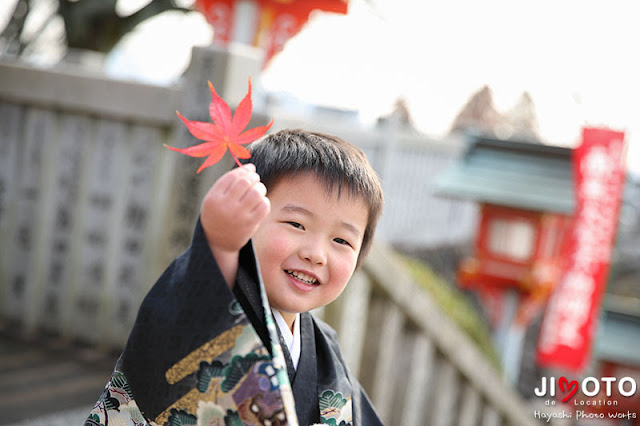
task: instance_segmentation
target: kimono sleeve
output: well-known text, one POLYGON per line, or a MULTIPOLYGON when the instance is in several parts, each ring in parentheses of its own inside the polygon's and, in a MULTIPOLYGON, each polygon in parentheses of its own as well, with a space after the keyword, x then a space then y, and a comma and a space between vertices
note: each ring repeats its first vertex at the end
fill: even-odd
MULTIPOLYGON (((279 347, 270 337, 265 318, 250 320, 241 304, 228 287, 209 248, 201 224, 198 220, 191 246, 171 264, 151 289, 143 301, 126 346, 102 395, 84 425, 175 425, 218 424, 233 425, 270 423, 297 426, 290 387, 283 361, 277 356, 279 347)), ((244 286, 251 285, 263 288, 250 242, 243 250, 238 275, 244 286)))

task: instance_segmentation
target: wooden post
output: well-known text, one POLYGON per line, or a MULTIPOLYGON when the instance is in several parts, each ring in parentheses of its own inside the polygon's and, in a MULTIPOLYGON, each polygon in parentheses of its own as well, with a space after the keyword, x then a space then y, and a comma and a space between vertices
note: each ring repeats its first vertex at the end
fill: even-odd
POLYGON ((48 209, 39 212, 40 216, 48 216, 40 220, 47 220, 47 235, 42 236, 38 248, 48 253, 47 259, 41 258, 38 262, 42 264, 37 268, 38 275, 33 281, 41 284, 41 297, 29 301, 33 308, 25 320, 27 330, 39 327, 58 334, 63 327, 65 318, 64 312, 69 309, 74 294, 69 285, 73 280, 71 268, 73 240, 76 233, 79 214, 78 208, 82 166, 85 162, 84 153, 90 139, 91 121, 85 116, 58 113, 56 131, 52 128, 48 133, 47 144, 53 148, 47 162, 54 168, 44 184, 43 190, 49 193, 48 209))
POLYGON ((4 315, 9 316, 11 311, 11 305, 13 301, 12 290, 12 258, 7 254, 13 252, 16 242, 14 233, 17 202, 16 201, 18 187, 15 182, 15 177, 19 168, 19 155, 21 144, 21 130, 23 125, 24 111, 23 107, 3 102, 0 105, 0 250, 3 254, 0 258, 0 283, 3 283, 0 293, 0 310, 4 315))
POLYGON ((438 426, 455 425, 458 412, 456 404, 458 398, 459 384, 459 377, 454 365, 449 362, 446 358, 441 358, 438 363, 436 380, 434 384, 437 390, 434 401, 434 405, 430 424, 438 426))
POLYGON ((424 334, 417 332, 415 337, 409 370, 409 376, 406 385, 406 390, 402 412, 402 425, 409 426, 421 426, 427 423, 425 418, 426 410, 424 409, 425 401, 428 401, 433 394, 434 387, 429 385, 434 375, 435 353, 435 349, 430 339, 424 334))
POLYGON ((18 170, 14 176, 18 181, 14 221, 13 223, 14 233, 10 238, 12 242, 11 271, 9 278, 9 297, 5 303, 6 313, 9 318, 23 320, 26 311, 28 317, 33 318, 33 310, 28 306, 34 300, 38 300, 41 293, 42 282, 36 282, 38 268, 43 266, 39 257, 47 256, 38 246, 42 241, 43 232, 46 232, 46 220, 39 212, 46 208, 42 199, 47 196, 43 190, 43 185, 48 179, 48 156, 52 153, 47 149, 52 146, 46 143, 49 132, 54 132, 54 117, 50 111, 33 108, 26 114, 23 139, 19 148, 18 170))
POLYGON ((360 374, 360 359, 367 336, 367 323, 371 288, 372 284, 367 278, 366 274, 357 272, 350 280, 342 295, 337 300, 326 307, 324 312, 327 321, 331 321, 337 331, 344 360, 355 376, 360 374))
POLYGON ((395 353, 400 345, 405 317, 402 311, 397 305, 383 302, 381 308, 378 312, 382 319, 382 323, 377 341, 378 345, 378 350, 376 366, 374 373, 374 384, 372 390, 372 399, 380 416, 384 422, 389 422, 392 420, 391 416, 395 384, 393 379, 396 378, 395 370, 397 366, 395 363, 395 353))
POLYGON ((477 390, 473 388, 470 384, 466 384, 462 393, 459 423, 460 426, 474 426, 477 424, 480 417, 481 409, 481 400, 480 395, 477 390))

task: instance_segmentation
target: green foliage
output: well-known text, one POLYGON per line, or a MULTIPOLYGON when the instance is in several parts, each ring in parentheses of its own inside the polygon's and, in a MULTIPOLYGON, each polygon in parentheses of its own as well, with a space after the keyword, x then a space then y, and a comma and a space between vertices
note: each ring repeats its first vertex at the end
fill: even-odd
POLYGON ((454 320, 461 329, 465 332, 496 368, 500 368, 499 358, 493 345, 489 329, 479 315, 476 309, 468 300, 462 292, 448 284, 434 273, 427 265, 417 259, 398 254, 399 260, 406 265, 418 284, 424 289, 429 292, 446 314, 454 320))
POLYGON ((243 423, 239 416, 237 412, 229 410, 227 410, 227 414, 224 419, 225 423, 225 426, 243 426, 243 423))
POLYGON ((211 364, 204 362, 200 362, 200 368, 197 374, 197 388, 199 392, 205 393, 209 386, 211 380, 216 377, 223 377, 226 366, 221 362, 215 359, 211 364))
POLYGON ((117 398, 114 397, 113 398, 109 392, 105 397, 104 399, 105 407, 107 410, 111 410, 118 411, 119 409, 120 403, 117 398))
POLYGON ((197 417, 182 410, 171 409, 168 425, 173 426, 177 426, 196 425, 197 423, 197 417))
POLYGON ((86 423, 87 425, 92 424, 98 424, 96 425, 104 426, 103 423, 100 422, 100 419, 98 415, 96 414, 92 414, 90 415, 89 415, 86 423))
POLYGON ((319 407, 321 411, 331 408, 341 409, 347 404, 347 399, 343 397, 342 393, 335 393, 331 390, 324 391, 319 400, 319 407))
POLYGON ((112 385, 115 387, 120 388, 126 391, 130 399, 134 399, 133 394, 129 386, 125 376, 122 372, 118 371, 115 371, 112 378, 112 385))
POLYGON ((229 366, 225 372, 225 379, 221 384, 221 388, 223 392, 228 392, 239 383, 239 382, 250 370, 257 361, 268 360, 269 356, 261 356, 254 353, 250 353, 243 357, 238 355, 233 357, 229 366))

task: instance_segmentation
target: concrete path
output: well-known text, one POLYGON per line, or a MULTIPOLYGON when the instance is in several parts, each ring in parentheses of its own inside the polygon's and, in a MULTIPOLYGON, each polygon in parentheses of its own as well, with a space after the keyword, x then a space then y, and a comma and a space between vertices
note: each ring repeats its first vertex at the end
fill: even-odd
POLYGON ((0 332, 0 425, 82 425, 86 416, 102 391, 109 378, 117 357, 116 353, 104 353, 88 347, 63 342, 59 340, 40 337, 29 341, 15 338, 0 332))
POLYGON ((79 407, 81 408, 47 415, 32 419, 24 420, 8 425, 9 426, 82 426, 86 418, 90 408, 86 407, 79 407))

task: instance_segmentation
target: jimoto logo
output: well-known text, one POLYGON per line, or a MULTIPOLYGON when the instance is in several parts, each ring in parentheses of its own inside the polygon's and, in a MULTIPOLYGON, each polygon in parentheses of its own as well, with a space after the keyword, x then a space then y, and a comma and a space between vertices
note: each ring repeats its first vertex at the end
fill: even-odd
POLYGON ((545 406, 556 406, 559 401, 565 404, 560 411, 534 410, 534 417, 549 422, 552 418, 599 419, 637 419, 637 414, 631 410, 627 399, 634 396, 637 391, 637 381, 631 377, 618 378, 614 377, 587 377, 580 380, 569 380, 564 376, 557 378, 553 377, 542 377, 540 385, 533 390, 537 397, 546 397, 545 406))
POLYGON ((604 390, 604 396, 611 397, 616 389, 618 394, 624 397, 629 397, 635 395, 637 388, 637 383, 632 377, 625 377, 618 379, 615 377, 600 377, 602 378, 588 377, 584 378, 580 383, 576 380, 569 381, 566 377, 562 376, 556 381, 555 377, 542 377, 540 386, 534 389, 535 395, 541 397, 547 396, 552 397, 560 396, 562 402, 569 402, 580 390, 585 397, 594 397, 600 394, 604 390))

